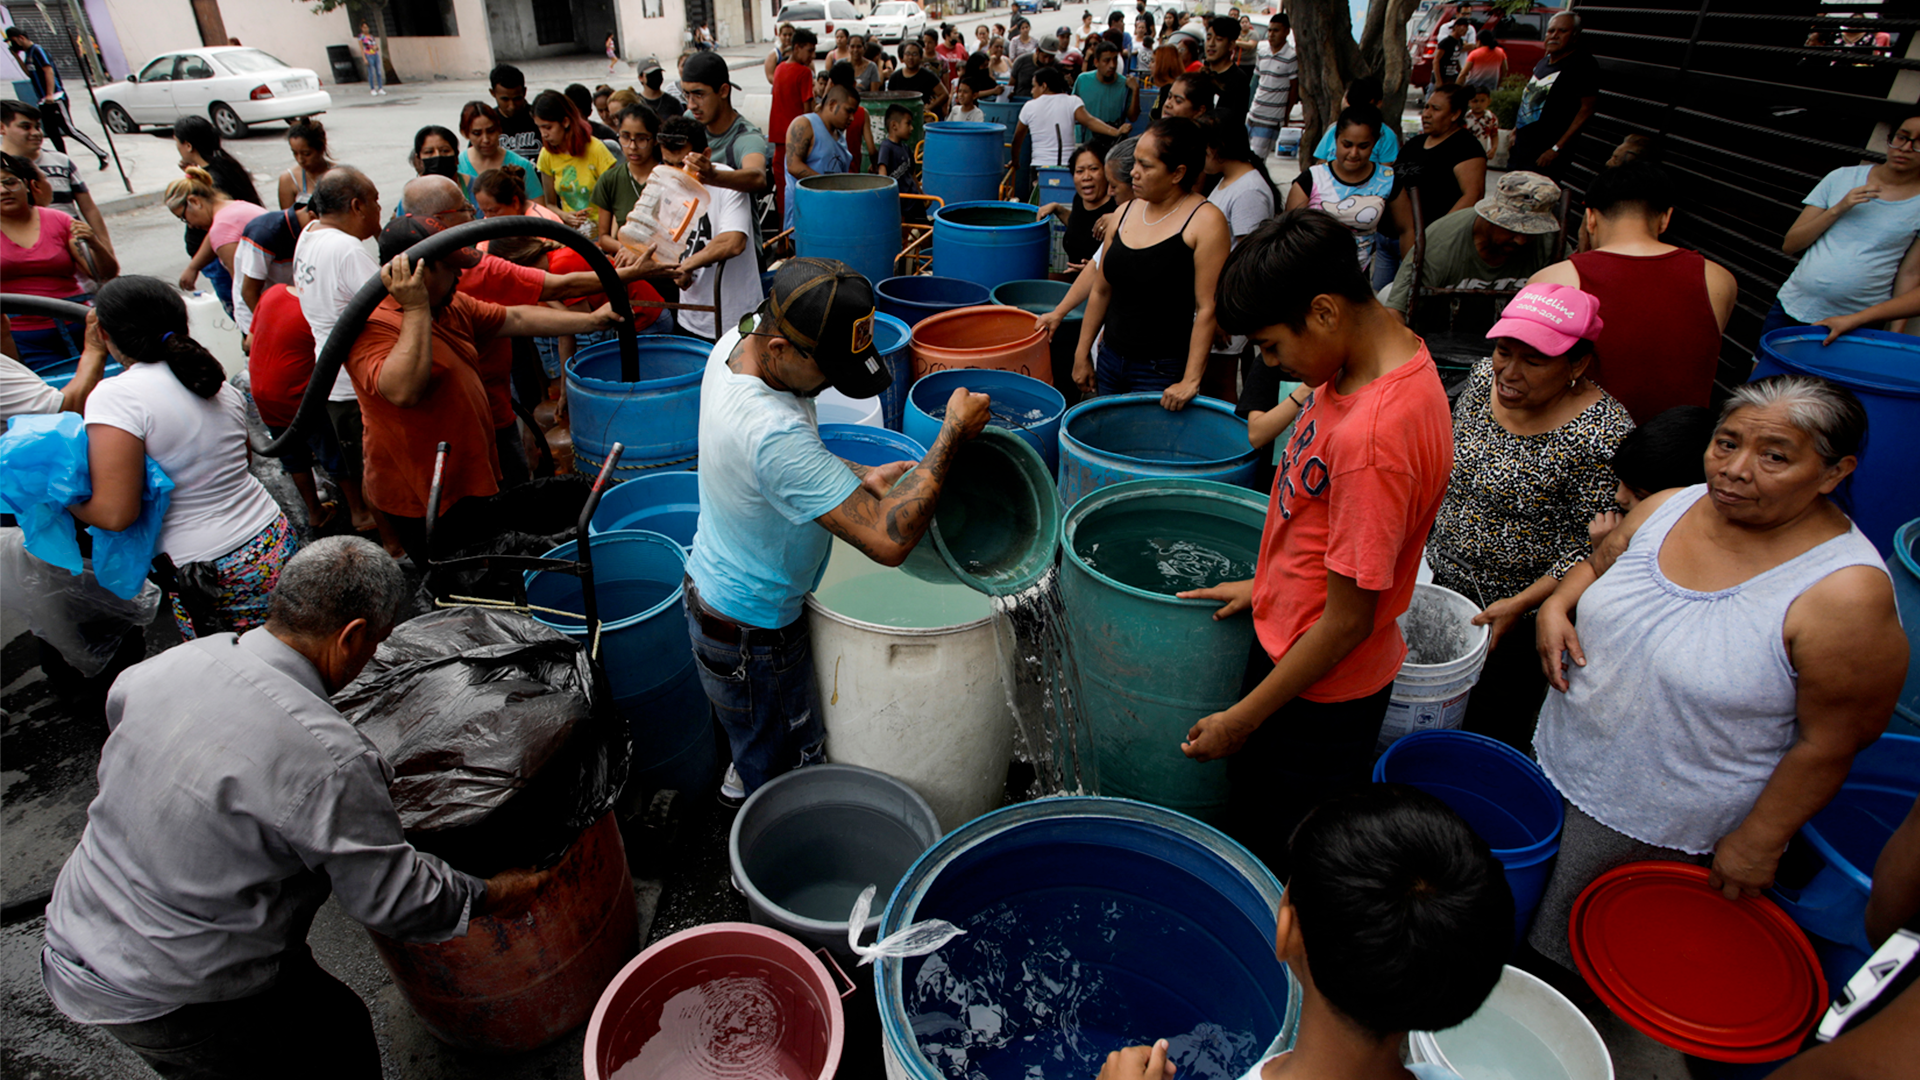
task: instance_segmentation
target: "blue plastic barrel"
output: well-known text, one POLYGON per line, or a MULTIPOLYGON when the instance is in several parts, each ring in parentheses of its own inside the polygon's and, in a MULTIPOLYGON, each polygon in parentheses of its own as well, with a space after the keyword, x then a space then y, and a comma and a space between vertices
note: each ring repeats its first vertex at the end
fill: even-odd
POLYGON ((830 451, 843 459, 872 468, 904 460, 919 461, 926 456, 926 447, 906 435, 883 428, 845 424, 822 424, 819 429, 822 440, 830 451))
POLYGON ((1070 797, 1022 803, 981 816, 953 831, 921 856, 893 891, 878 932, 889 935, 918 920, 945 919, 969 931, 929 957, 880 959, 875 978, 887 1074, 905 1080, 933 1080, 959 1074, 1007 1080, 1028 1076, 1092 1076, 1111 1050, 1161 1034, 1210 1031, 1211 1036, 1172 1040, 1179 1075, 1242 1076, 1263 1058, 1291 1048, 1298 1027, 1299 987, 1273 953, 1281 883, 1244 849, 1208 826, 1169 810, 1116 798, 1070 797), (948 997, 952 985, 967 988, 961 1004, 948 997))
POLYGON ((906 398, 912 378, 911 325, 892 315, 880 310, 876 315, 874 330, 874 347, 892 377, 891 385, 880 395, 884 427, 896 431, 901 430, 906 398))
POLYGON ((1859 397, 1869 417, 1868 444, 1844 491, 1850 489, 1848 510, 1855 522, 1885 557, 1892 557, 1894 533, 1902 524, 1920 516, 1920 485, 1913 482, 1915 461, 1920 461, 1920 338, 1876 330, 1852 331, 1829 346, 1822 345, 1828 331, 1822 326, 1782 328, 1767 334, 1761 341, 1752 380, 1784 373, 1813 375, 1844 385, 1859 397))
MULTIPOLYGON (((60 360, 52 361, 31 370, 45 382, 57 389, 64 389, 76 375, 80 357, 76 356, 60 360)), ((102 378, 107 378, 120 374, 125 369, 116 361, 108 359, 104 367, 102 378)))
MULTIPOLYGON (((1000 159, 1002 169, 1011 162, 1012 151, 1009 144, 1019 121, 1019 114, 1026 101, 996 100, 988 99, 978 101, 987 122, 1001 124, 1005 132, 1000 159)), ((1031 141, 1020 146, 1020 169, 1016 171, 1016 178, 1023 177, 1031 158, 1031 141)))
POLYGON ((1515 944, 1523 938, 1543 893, 1559 844, 1564 818, 1563 799, 1536 763, 1496 740, 1461 730, 1427 730, 1402 737, 1375 763, 1373 781, 1407 784, 1434 795, 1465 819, 1501 863, 1515 902, 1515 944))
POLYGON ((603 495, 589 524, 590 537, 617 531, 643 530, 663 534, 689 550, 697 528, 700 504, 697 473, 683 471, 646 473, 610 487, 603 495))
POLYGON ((976 282, 990 290, 1007 281, 1047 276, 1052 234, 1050 219, 1036 219, 1033 205, 1016 202, 977 202, 945 205, 933 214, 933 274, 976 282))
POLYGON ((1059 453, 1059 425, 1066 408, 1064 397, 1054 387, 1024 374, 983 369, 953 369, 932 372, 915 382, 909 394, 903 431, 918 443, 930 447, 942 427, 945 407, 956 387, 990 395, 993 415, 989 423, 1017 434, 1039 452, 1050 476, 1057 472, 1059 453))
POLYGON ((1055 202, 1071 205, 1076 193, 1071 168, 1067 166, 1043 166, 1036 170, 1036 183, 1029 201, 1037 206, 1055 202))
POLYGON ((631 383, 621 381, 619 342, 615 339, 585 348, 567 363, 567 400, 577 470, 591 474, 599 469, 612 442, 622 442, 626 447, 615 475, 630 477, 646 471, 693 469, 697 460, 700 385, 712 346, 698 340, 666 335, 643 335, 638 339, 639 379, 631 383))
POLYGON ((1774 887, 1772 897, 1808 934, 1859 953, 1860 963, 1872 951, 1865 936, 1864 911, 1872 883, 1871 876, 1880 852, 1920 795, 1920 738, 1885 734, 1856 756, 1840 792, 1800 830, 1821 858, 1824 866, 1800 889, 1774 887))
POLYGON ((1070 409, 1062 424, 1058 490, 1063 504, 1070 508, 1085 494, 1114 482, 1155 477, 1201 479, 1253 487, 1261 454, 1248 443, 1247 426, 1226 403, 1209 397, 1196 397, 1179 413, 1163 409, 1158 393, 1134 393, 1092 398, 1070 409))
POLYGON ((1894 584, 1898 611, 1910 643, 1910 658, 1907 679, 1898 702, 1889 730, 1899 734, 1920 735, 1920 518, 1905 524, 1896 534, 1893 557, 1887 560, 1894 584))
POLYGON ((874 283, 893 275, 894 261, 901 249, 901 209, 897 182, 890 178, 862 172, 806 177, 796 185, 795 242, 798 256, 841 260, 874 283))
POLYGON ((948 204, 995 200, 1004 168, 1004 146, 1012 129, 996 122, 942 121, 926 125, 923 164, 923 187, 925 194, 938 197, 948 204))
POLYGON ((971 281, 932 275, 913 275, 888 278, 875 284, 876 306, 881 313, 893 316, 910 328, 925 318, 956 308, 989 304, 990 288, 971 281))
MULTIPOLYGON (((600 622, 598 659, 610 682, 615 712, 629 726, 635 749, 628 790, 644 799, 649 792, 670 789, 703 797, 717 782, 717 756, 708 702, 697 675, 684 609, 683 583, 686 553, 672 538, 648 531, 615 531, 590 537, 594 584, 600 622)), ((593 638, 584 620, 582 579, 553 571, 534 571, 524 575, 528 600, 536 620, 589 644, 593 638), (577 613, 573 619, 553 611, 577 613)), ((569 542, 546 553, 552 559, 575 559, 578 543, 569 542)))

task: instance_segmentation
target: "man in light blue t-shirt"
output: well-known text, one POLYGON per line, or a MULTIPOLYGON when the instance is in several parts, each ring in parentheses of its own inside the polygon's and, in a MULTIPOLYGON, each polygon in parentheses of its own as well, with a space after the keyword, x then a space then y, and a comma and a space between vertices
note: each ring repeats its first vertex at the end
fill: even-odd
POLYGON ((821 579, 834 535, 881 564, 898 566, 926 533, 957 447, 983 430, 988 417, 988 396, 955 390, 939 435, 921 463, 901 461, 871 469, 836 458, 820 438, 813 398, 829 386, 853 398, 875 398, 892 383, 872 344, 874 309, 870 282, 839 261, 803 258, 786 262, 757 313, 718 341, 708 362, 701 389, 698 479, 702 515, 688 563, 686 610, 699 676, 729 739, 733 759, 721 792, 722 803, 736 805, 762 783, 797 766, 820 761, 824 740, 802 601, 821 579))

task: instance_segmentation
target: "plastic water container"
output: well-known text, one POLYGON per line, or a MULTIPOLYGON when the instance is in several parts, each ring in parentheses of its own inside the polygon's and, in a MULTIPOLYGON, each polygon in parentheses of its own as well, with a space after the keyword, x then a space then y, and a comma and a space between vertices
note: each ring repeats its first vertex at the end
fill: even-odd
POLYGON ((829 1080, 838 1070, 846 1032, 840 986, 813 952, 786 934, 747 923, 722 922, 693 927, 656 942, 618 971, 593 1008, 582 1051, 585 1080, 668 1077, 752 1077, 773 1080, 829 1080))
POLYGON ((1910 658, 1907 679, 1900 696, 1889 730, 1896 734, 1920 735, 1920 518, 1905 524, 1896 534, 1893 557, 1887 560, 1893 581, 1899 615, 1910 643, 1910 658))
POLYGON ((1437 797, 1457 812, 1492 849, 1492 854, 1501 862, 1515 903, 1515 943, 1523 937, 1542 896, 1564 823, 1564 804, 1560 795, 1536 763, 1496 740, 1463 731, 1440 730, 1415 733, 1398 741, 1374 764, 1373 781, 1409 784, 1437 797))
POLYGON ((656 472, 647 473, 611 487, 605 491, 589 525, 589 535, 596 537, 604 533, 639 530, 655 532, 668 537, 689 550, 697 529, 700 506, 697 474, 689 472, 656 472))
POLYGON ((1457 592, 1432 584, 1417 584, 1408 610, 1397 621, 1411 651, 1396 678, 1375 752, 1382 753, 1396 740, 1417 731, 1460 729, 1472 689, 1476 685, 1490 649, 1491 628, 1470 624, 1481 608, 1457 592))
POLYGON ((1057 430, 1066 405, 1061 392, 1041 381, 1016 373, 984 369, 959 369, 931 372, 912 385, 903 426, 905 433, 920 444, 930 446, 944 424, 944 412, 954 389, 963 388, 990 396, 992 415, 989 424, 1009 430, 1025 440, 1039 452, 1050 476, 1057 470, 1059 447, 1057 430))
POLYGON ((652 246, 656 258, 669 261, 681 259, 694 226, 705 213, 711 200, 709 191, 695 176, 678 167, 662 165, 654 168, 639 198, 618 234, 620 243, 637 251, 652 246))
POLYGON ((1575 1005, 1540 979, 1509 965, 1482 1007, 1464 1023, 1440 1032, 1410 1032, 1406 1046, 1411 1063, 1442 1066, 1464 1077, 1510 1077, 1528 1080, 1613 1080, 1614 1072, 1608 1049, 1595 1028, 1575 1005))
MULTIPOLYGON (((927 317, 958 308, 982 305, 990 303, 990 288, 971 281, 932 275, 908 275, 888 278, 875 284, 875 305, 881 313, 893 316, 911 328, 927 317)), ((879 332, 876 327, 876 348, 879 348, 879 332)))
POLYGON ((938 1080, 947 1076, 1093 1076, 1110 1051, 1160 1034, 1171 1038, 1180 1076, 1195 1075, 1198 1056, 1215 1053, 1214 1076, 1239 1077, 1263 1058, 1291 1048, 1298 1023, 1299 987, 1274 954, 1274 931, 1281 889, 1272 874, 1242 848, 1208 826, 1171 811, 1126 800, 1067 796, 1015 805, 966 823, 922 855, 892 895, 880 931, 891 934, 918 920, 945 919, 970 931, 929 957, 883 958, 874 967, 887 1073, 896 1080, 938 1080), (971 1010, 949 1000, 947 986, 966 986, 971 1010), (972 1019, 990 1015, 1001 1022, 996 1032, 972 1019))
POLYGON ((638 381, 623 382, 619 340, 611 340, 582 349, 566 365, 570 433, 581 472, 596 473, 614 441, 627 447, 615 475, 632 476, 648 472, 692 469, 697 461, 700 390, 711 347, 698 340, 669 335, 646 335, 637 338, 638 381))
POLYGON ((247 369, 247 358, 241 343, 241 334, 233 318, 226 313, 216 294, 210 291, 195 291, 184 295, 187 310, 189 334, 219 361, 227 379, 247 369))
POLYGON ((884 414, 883 405, 879 397, 860 399, 852 398, 837 390, 829 388, 820 393, 815 400, 816 415, 818 424, 838 424, 874 427, 884 427, 884 414))
POLYGON ((840 260, 873 282, 890 277, 900 246, 901 205, 897 182, 892 178, 856 173, 809 176, 795 185, 795 247, 797 256, 840 260))
POLYGON ((936 274, 973 281, 990 289, 1006 281, 1046 277, 1052 232, 1049 221, 1036 219, 1032 203, 982 201, 944 205, 933 213, 932 267, 936 274))
POLYGON ((965 583, 992 596, 1009 596, 1033 586, 1054 566, 1060 534, 1061 515, 1044 462, 1028 442, 1002 429, 989 427, 957 449, 929 533, 943 561, 965 583))
POLYGON ((926 125, 923 167, 924 193, 941 198, 945 204, 994 200, 997 196, 1003 169, 1004 145, 1012 129, 999 123, 981 122, 942 121, 926 125))
MULTIPOLYGON (((888 387, 878 396, 882 405, 884 426, 894 431, 902 430, 905 403, 912 379, 911 327, 901 319, 884 311, 876 311, 874 327, 874 347, 892 380, 888 387)), ((876 306, 879 299, 876 293, 876 306)))
POLYGON ((1886 734, 1856 755, 1840 792, 1800 830, 1822 860, 1822 867, 1802 889, 1775 887, 1770 895, 1801 928, 1827 942, 1847 947, 1861 964, 1871 952, 1864 928, 1864 910, 1872 884, 1871 876, 1882 848, 1920 796, 1920 738, 1886 734))
MULTIPOLYGON (((847 939, 848 918, 859 893, 871 884, 881 896, 889 896, 915 860, 943 834, 929 803, 904 782, 879 771, 845 764, 824 764, 790 771, 761 786, 742 806, 730 829, 729 860, 734 886, 747 897, 753 922, 786 932, 811 947, 825 948, 846 960, 854 958, 847 939)), ((876 909, 865 924, 862 943, 871 943, 881 920, 876 909)))
POLYGON ((846 460, 871 468, 904 460, 919 461, 925 457, 927 449, 918 442, 898 432, 863 425, 821 424, 819 430, 822 440, 830 452, 846 460))
POLYGON ((1068 412, 1062 423, 1058 489, 1061 502, 1069 508, 1087 493, 1109 484, 1153 477, 1175 477, 1235 484, 1252 489, 1263 450, 1256 451, 1248 441, 1247 425, 1226 402, 1204 396, 1196 397, 1182 411, 1170 412, 1161 406, 1159 393, 1133 393, 1098 397, 1083 401, 1068 412))
POLYGON ((1052 368, 1047 337, 1032 314, 1017 308, 991 304, 952 310, 933 315, 914 326, 912 341, 913 367, 916 379, 935 371, 960 368, 993 369, 1013 372, 1049 382, 1052 368))

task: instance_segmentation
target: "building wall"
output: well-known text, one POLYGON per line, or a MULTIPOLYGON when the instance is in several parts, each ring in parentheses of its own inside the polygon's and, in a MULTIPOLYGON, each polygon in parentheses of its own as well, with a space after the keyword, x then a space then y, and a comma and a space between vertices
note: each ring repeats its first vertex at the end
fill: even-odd
POLYGON ((634 75, 633 64, 650 57, 657 57, 672 79, 678 55, 687 48, 685 8, 681 0, 657 0, 660 17, 645 16, 648 0, 613 0, 613 6, 617 17, 620 51, 624 63, 619 72, 621 77, 631 79, 634 75))
MULTIPOLYGON (((392 67, 401 80, 414 80, 484 78, 495 62, 486 0, 451 0, 454 36, 391 37, 388 42, 392 67)), ((246 0, 250 6, 266 0, 246 0)))
MULTIPOLYGON (((535 0, 489 0, 486 4, 486 30, 496 61, 500 62, 569 54, 579 51, 579 45, 572 42, 544 45, 538 43, 532 8, 535 0)), ((561 0, 538 0, 543 3, 563 2, 561 0)))

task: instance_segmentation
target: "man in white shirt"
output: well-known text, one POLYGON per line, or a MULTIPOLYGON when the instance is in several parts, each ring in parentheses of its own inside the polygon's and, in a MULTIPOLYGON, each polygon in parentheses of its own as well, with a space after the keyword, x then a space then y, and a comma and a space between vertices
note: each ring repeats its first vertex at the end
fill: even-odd
POLYGON ((1293 102, 1292 86, 1298 71, 1297 55, 1290 39, 1290 21, 1284 13, 1275 13, 1270 19, 1267 38, 1259 45, 1256 64, 1256 82, 1247 120, 1252 150, 1261 161, 1272 153, 1280 130, 1286 125, 1293 102))
POLYGON ((1130 124, 1111 126, 1089 112, 1081 99, 1066 92, 1065 76, 1057 67, 1044 67, 1035 73, 1033 85, 1036 96, 1022 107, 1013 142, 1016 154, 1022 141, 1031 135, 1033 142, 1032 161, 1035 168, 1068 165, 1074 146, 1074 127, 1076 123, 1098 134, 1111 138, 1123 137, 1132 129, 1130 124))
MULTIPOLYGON (((762 303, 763 295, 757 264, 752 258, 741 258, 751 251, 752 207, 747 193, 718 187, 709 187, 710 206, 695 227, 681 261, 679 279, 682 303, 704 306, 718 305, 718 313, 682 309, 677 316, 681 332, 712 343, 762 303)), ((691 155, 705 153, 708 147, 706 126, 686 115, 665 120, 657 140, 664 163, 678 167, 691 155)))
MULTIPOLYGON (((299 234, 294 257, 294 278, 303 312, 312 330, 316 357, 321 356, 342 311, 367 280, 378 277, 380 266, 364 242, 378 233, 383 219, 378 192, 371 180, 353 167, 335 166, 314 185, 309 204, 316 218, 299 234)), ((348 502, 354 531, 361 532, 381 526, 381 520, 365 502, 362 493, 362 425, 359 405, 344 361, 329 393, 327 411, 341 448, 341 475, 336 478, 348 502)), ((388 537, 383 528, 382 539, 390 554, 402 551, 397 538, 388 537)))

